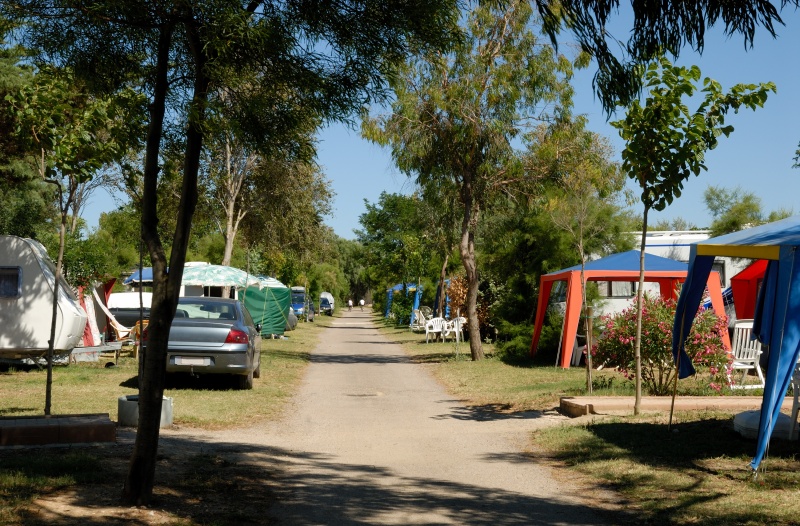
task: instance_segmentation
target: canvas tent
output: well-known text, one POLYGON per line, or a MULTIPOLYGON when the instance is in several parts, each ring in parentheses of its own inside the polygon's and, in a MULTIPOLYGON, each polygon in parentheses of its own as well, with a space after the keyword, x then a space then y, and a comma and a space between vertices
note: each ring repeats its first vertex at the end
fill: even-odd
POLYGON ((239 290, 238 296, 250 313, 255 323, 262 325, 261 332, 262 336, 275 335, 283 335, 287 322, 287 317, 290 309, 291 293, 288 287, 276 279, 261 277, 259 287, 249 287, 239 290))
MULTIPOLYGON (((423 290, 422 286, 417 286, 417 284, 409 283, 405 285, 407 293, 414 293, 413 303, 412 304, 411 323, 414 323, 414 310, 419 309, 423 290)), ((386 290, 387 291, 385 317, 389 317, 393 297, 396 292, 402 292, 404 285, 402 284, 398 284, 386 290)))
POLYGON ((780 221, 710 239, 698 243, 691 249, 688 278, 679 298, 673 332, 673 354, 677 362, 680 379, 693 374, 694 369, 684 350, 683 341, 691 328, 705 281, 715 256, 724 256, 768 260, 765 276, 755 306, 753 333, 761 343, 769 347, 768 365, 760 415, 756 453, 750 465, 754 470, 758 468, 764 456, 800 354, 800 253, 800 216, 794 216, 780 221))
MULTIPOLYGON (((0 328, 0 356, 10 359, 35 358, 45 355, 50 339, 55 279, 55 266, 42 245, 36 241, 15 236, 0 236, 0 328)), ((72 290, 62 277, 59 283, 56 317, 56 329, 53 347, 57 355, 72 351, 82 340, 88 316, 79 303, 72 290)))
POLYGON ((757 294, 765 273, 767 265, 767 260, 757 260, 740 272, 731 278, 731 287, 733 296, 735 311, 737 319, 752 319, 754 316, 757 294))
MULTIPOLYGON (((572 349, 577 335, 582 306, 581 281, 581 266, 577 265, 541 276, 540 281, 540 291, 530 351, 532 355, 536 353, 553 285, 555 281, 566 281, 567 285, 565 318, 561 344, 562 352, 560 360, 561 367, 569 368, 571 359, 571 352, 565 352, 572 349)), ((638 282, 640 273, 639 269, 640 255, 639 251, 634 250, 612 255, 586 263, 584 271, 587 281, 615 281, 638 282)), ((666 299, 675 299, 677 285, 685 280, 687 275, 687 265, 678 261, 645 253, 645 281, 659 283, 661 296, 666 299)), ((725 313, 722 297, 719 275, 715 272, 706 277, 703 283, 707 284, 714 311, 721 315, 725 313)), ((730 349, 730 343, 725 335, 727 348, 730 349)))

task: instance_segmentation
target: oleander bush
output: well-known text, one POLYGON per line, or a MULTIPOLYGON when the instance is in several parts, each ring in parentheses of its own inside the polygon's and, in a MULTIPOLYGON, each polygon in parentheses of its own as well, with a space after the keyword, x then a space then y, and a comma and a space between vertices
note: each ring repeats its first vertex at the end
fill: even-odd
MULTIPOLYGON (((665 395, 670 393, 676 372, 671 351, 673 322, 677 302, 645 294, 643 298, 641 351, 643 388, 651 395, 665 395)), ((727 317, 719 317, 711 310, 705 310, 701 308, 685 344, 686 350, 697 370, 696 379, 717 392, 730 383, 731 363, 730 357, 723 344, 723 335, 727 328, 727 317)), ((628 380, 635 381, 636 299, 631 307, 619 313, 602 317, 600 323, 603 335, 592 349, 594 364, 617 368, 628 380)))

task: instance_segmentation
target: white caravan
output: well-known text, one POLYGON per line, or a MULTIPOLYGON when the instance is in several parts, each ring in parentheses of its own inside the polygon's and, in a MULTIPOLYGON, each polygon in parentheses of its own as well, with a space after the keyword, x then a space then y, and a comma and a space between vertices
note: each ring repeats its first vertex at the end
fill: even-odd
MULTIPOLYGON (((50 337, 55 279, 55 265, 40 242, 15 236, 0 236, 0 357, 10 359, 37 358, 46 354, 50 337)), ((54 345, 54 354, 68 353, 81 342, 88 316, 81 307, 72 290, 62 277, 59 288, 54 345)))

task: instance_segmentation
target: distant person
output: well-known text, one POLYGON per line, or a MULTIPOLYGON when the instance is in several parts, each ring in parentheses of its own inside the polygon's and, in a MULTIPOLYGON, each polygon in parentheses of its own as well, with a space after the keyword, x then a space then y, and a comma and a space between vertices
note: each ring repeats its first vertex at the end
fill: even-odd
POLYGON ((348 311, 352 311, 353 304, 353 300, 352 299, 348 299, 348 311))
POLYGON ((363 308, 365 304, 365 302, 363 298, 359 302, 361 310, 363 313, 363 308))

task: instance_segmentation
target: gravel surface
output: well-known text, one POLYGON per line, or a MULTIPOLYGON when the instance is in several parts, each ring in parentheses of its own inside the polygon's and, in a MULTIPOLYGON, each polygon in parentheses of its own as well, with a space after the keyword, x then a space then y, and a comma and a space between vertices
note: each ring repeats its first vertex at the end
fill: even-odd
POLYGON ((270 508, 265 523, 293 525, 523 525, 536 524, 573 525, 610 523, 607 505, 595 504, 598 495, 568 481, 554 478, 550 469, 523 452, 529 431, 565 420, 564 416, 534 412, 502 415, 477 412, 451 398, 421 365, 413 364, 396 344, 391 343, 376 330, 367 312, 346 312, 324 332, 298 394, 284 421, 231 431, 202 433, 169 430, 162 433, 162 447, 168 448, 170 443, 192 444, 191 435, 197 434, 199 447, 210 442, 240 454, 243 461, 276 466, 278 503, 270 508))

